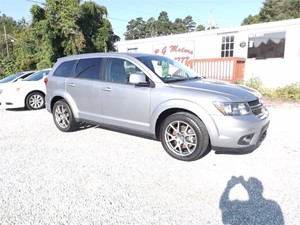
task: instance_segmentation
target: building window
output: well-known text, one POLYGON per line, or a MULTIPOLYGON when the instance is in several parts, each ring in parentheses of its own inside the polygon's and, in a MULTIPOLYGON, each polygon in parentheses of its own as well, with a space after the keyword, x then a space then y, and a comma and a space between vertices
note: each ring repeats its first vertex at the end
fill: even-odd
POLYGON ((234 47, 234 36, 223 36, 222 38, 221 53, 221 57, 233 57, 234 47))
POLYGON ((262 59, 273 58, 284 58, 285 42, 285 36, 286 36, 285 32, 277 32, 275 33, 265 33, 255 34, 249 35, 248 52, 248 58, 262 59))

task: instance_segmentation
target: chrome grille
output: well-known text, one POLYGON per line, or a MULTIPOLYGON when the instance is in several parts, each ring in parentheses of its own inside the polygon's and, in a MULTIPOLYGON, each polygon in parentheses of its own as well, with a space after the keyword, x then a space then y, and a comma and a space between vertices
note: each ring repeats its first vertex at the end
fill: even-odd
POLYGON ((249 105, 251 109, 253 114, 259 116, 260 116, 264 115, 265 111, 265 107, 263 105, 262 101, 259 99, 256 100, 248 102, 249 105))

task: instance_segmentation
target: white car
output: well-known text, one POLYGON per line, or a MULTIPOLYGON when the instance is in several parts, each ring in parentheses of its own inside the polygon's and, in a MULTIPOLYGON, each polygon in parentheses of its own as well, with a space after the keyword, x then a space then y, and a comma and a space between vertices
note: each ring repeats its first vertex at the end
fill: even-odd
POLYGON ((40 109, 45 107, 45 101, 46 89, 44 79, 48 74, 51 69, 45 69, 36 72, 29 76, 24 79, 20 79, 16 82, 4 84, 0 86, 0 107, 8 109, 11 108, 22 108, 26 107, 27 109, 34 110, 40 109))

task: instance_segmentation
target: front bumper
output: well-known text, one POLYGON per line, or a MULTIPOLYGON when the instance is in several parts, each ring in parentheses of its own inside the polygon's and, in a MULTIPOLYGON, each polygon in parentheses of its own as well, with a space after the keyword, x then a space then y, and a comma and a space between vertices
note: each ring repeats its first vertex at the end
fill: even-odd
POLYGON ((252 115, 235 117, 233 116, 215 116, 214 119, 217 128, 217 132, 211 140, 212 149, 216 151, 216 153, 225 153, 244 154, 249 153, 253 151, 259 147, 266 137, 268 128, 270 123, 268 110, 263 117, 252 115))
POLYGON ((8 96, 10 97, 4 96, 0 96, 0 108, 8 109, 15 108, 21 108, 25 107, 25 100, 21 98, 17 98, 14 96, 8 96))

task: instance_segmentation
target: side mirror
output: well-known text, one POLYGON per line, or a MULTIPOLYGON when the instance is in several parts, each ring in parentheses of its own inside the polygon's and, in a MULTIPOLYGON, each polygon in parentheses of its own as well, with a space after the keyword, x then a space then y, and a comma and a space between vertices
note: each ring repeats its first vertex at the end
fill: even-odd
POLYGON ((129 83, 139 85, 148 85, 148 82, 146 80, 146 76, 143 74, 133 73, 135 74, 130 74, 129 79, 129 83))

